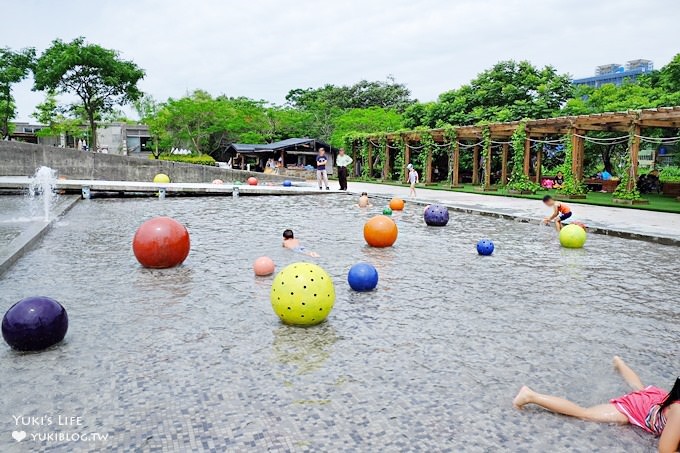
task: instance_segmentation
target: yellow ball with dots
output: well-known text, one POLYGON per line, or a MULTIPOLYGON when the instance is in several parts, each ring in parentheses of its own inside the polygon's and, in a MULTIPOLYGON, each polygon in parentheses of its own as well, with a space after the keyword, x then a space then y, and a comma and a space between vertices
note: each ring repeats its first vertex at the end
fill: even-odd
POLYGON ((274 311, 285 324, 300 326, 308 326, 318 324, 324 321, 333 308, 335 299, 335 291, 332 279, 327 272, 315 264, 303 262, 298 262, 289 265, 282 269, 274 278, 270 294, 271 303, 274 311))

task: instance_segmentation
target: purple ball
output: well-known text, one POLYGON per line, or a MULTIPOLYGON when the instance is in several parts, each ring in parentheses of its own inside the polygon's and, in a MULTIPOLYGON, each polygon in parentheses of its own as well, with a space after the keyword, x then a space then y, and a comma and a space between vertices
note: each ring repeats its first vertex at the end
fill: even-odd
POLYGON ((431 204, 433 205, 428 205, 424 212, 424 219, 426 224, 430 226, 446 226, 449 220, 449 215, 448 208, 444 206, 436 204, 431 204))
POLYGON ((52 298, 41 296, 36 296, 23 299, 16 303, 5 313, 2 323, 2 335, 6 342, 14 349, 22 351, 36 351, 45 349, 63 340, 68 328, 68 319, 67 312, 61 304, 52 298))

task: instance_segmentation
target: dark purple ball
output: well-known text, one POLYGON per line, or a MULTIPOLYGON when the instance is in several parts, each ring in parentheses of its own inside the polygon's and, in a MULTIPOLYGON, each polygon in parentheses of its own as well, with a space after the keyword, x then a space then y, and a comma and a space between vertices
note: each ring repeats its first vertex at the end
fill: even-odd
POLYGON ((444 226, 448 224, 449 218, 448 208, 444 206, 436 204, 432 204, 427 207, 424 212, 424 219, 427 225, 432 226, 444 226))
POLYGON ((36 351, 44 349, 62 341, 66 334, 68 327, 68 319, 67 312, 61 304, 52 298, 41 296, 24 298, 16 303, 5 313, 2 323, 2 334, 4 339, 12 348, 22 351, 36 351))

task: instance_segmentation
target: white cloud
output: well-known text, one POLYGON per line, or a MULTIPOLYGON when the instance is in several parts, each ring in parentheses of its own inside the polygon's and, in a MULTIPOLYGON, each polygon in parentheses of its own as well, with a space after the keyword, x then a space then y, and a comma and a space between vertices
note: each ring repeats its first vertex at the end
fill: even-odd
MULTIPOLYGON (((242 95, 280 103, 291 88, 349 83, 362 79, 384 79, 389 73, 408 85, 419 100, 433 100, 443 91, 454 89, 500 59, 527 59, 538 65, 553 64, 558 70, 578 76, 590 75, 597 64, 647 57, 662 67, 680 48, 673 45, 680 42, 680 3, 675 0, 649 0, 643 3, 633 0, 540 0, 412 0, 277 1, 273 0, 189 0, 171 1, 148 0, 96 2, 82 1, 52 2, 29 0, 14 8, 11 21, 4 21, 0 33, 0 44, 16 48, 34 46, 42 51, 53 38, 71 39, 81 35, 101 45, 119 50, 124 57, 133 60, 148 72, 141 88, 160 99, 181 95, 198 87, 215 94, 242 95)), ((43 95, 31 92, 30 80, 15 87, 20 119, 26 120, 43 95)))

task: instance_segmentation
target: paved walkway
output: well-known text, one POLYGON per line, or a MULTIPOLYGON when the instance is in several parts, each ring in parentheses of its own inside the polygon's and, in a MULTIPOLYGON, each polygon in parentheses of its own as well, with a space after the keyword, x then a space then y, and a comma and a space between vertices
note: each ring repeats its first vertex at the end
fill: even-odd
MULTIPOLYGON (((574 214, 573 219, 584 223, 595 232, 632 238, 636 238, 669 244, 680 245, 680 215, 676 214, 625 208, 606 207, 581 204, 570 201, 574 214)), ((537 222, 544 218, 549 212, 540 200, 534 200, 419 188, 415 201, 423 203, 440 203, 455 209, 504 217, 518 218, 526 221, 537 222)), ((349 188, 352 193, 368 192, 370 195, 397 196, 408 199, 409 191, 408 187, 350 182, 349 188)))

